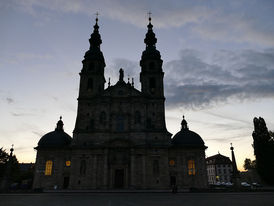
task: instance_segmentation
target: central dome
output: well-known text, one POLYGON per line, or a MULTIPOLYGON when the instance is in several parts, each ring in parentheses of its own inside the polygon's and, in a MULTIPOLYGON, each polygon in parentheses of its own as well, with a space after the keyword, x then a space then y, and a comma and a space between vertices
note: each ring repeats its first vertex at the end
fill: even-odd
POLYGON ((204 142, 200 136, 196 133, 190 130, 189 129, 187 125, 187 121, 186 121, 183 116, 182 124, 181 122, 182 127, 181 131, 180 131, 176 134, 174 136, 171 141, 171 143, 175 146, 193 147, 205 147, 204 142))

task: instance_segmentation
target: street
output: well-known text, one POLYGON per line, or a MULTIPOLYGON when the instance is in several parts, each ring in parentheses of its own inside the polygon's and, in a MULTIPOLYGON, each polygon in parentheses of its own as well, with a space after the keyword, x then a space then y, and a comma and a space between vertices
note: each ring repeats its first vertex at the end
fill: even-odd
POLYGON ((259 206, 274 206, 274 192, 251 192, 249 193, 180 193, 176 194, 166 193, 60 193, 20 194, 0 194, 0 206, 73 206, 125 206, 135 206, 139 205, 146 206, 200 206, 198 205, 207 206, 259 206))

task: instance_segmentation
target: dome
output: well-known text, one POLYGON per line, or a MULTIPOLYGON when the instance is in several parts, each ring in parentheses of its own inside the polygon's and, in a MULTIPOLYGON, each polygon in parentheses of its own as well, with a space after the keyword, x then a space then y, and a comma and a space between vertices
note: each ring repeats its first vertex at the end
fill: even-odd
POLYGON ((67 146, 71 143, 72 139, 71 136, 64 132, 63 127, 62 117, 60 117, 60 119, 57 124, 57 126, 55 130, 46 134, 39 140, 38 145, 39 148, 44 147, 63 147, 67 146))
POLYGON ((182 127, 181 131, 180 131, 176 134, 174 136, 171 141, 171 143, 175 146, 195 147, 205 147, 204 142, 200 136, 196 133, 190 130, 189 129, 187 125, 187 121, 186 121, 183 116, 182 124, 181 122, 182 127))

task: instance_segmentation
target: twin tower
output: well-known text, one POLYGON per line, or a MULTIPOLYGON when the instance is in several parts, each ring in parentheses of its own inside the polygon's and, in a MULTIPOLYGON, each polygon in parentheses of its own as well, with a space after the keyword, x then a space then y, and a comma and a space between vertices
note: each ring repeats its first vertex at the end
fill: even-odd
POLYGON ((102 41, 99 33, 98 18, 96 18, 96 22, 94 26, 94 30, 89 40, 90 44, 90 48, 85 54, 83 62, 83 67, 80 73, 80 86, 78 102, 78 112, 74 134, 89 130, 98 131, 102 130, 117 131, 117 127, 112 124, 117 124, 118 119, 125 121, 123 124, 125 131, 145 129, 156 130, 160 131, 166 130, 164 112, 164 92, 163 81, 164 73, 162 69, 162 61, 160 53, 156 48, 157 39, 152 29, 151 18, 149 18, 148 30, 144 40, 146 47, 142 54, 140 63, 141 69, 140 77, 141 87, 141 92, 134 88, 134 83, 125 83, 124 78, 124 73, 121 68, 119 80, 113 87, 109 83, 107 88, 105 89, 106 80, 104 74, 105 66, 105 62, 103 54, 100 48, 102 41), (92 109, 94 102, 100 102, 101 105, 105 103, 107 108, 97 108, 93 113, 92 109), (139 119, 143 126, 137 126, 133 123, 139 119), (100 114, 98 114, 98 110, 107 110, 100 114), (119 112, 118 106, 121 110, 123 106, 127 108, 119 112), (142 106, 138 109, 138 102, 146 107, 142 106), (103 127, 99 120, 106 123, 103 127), (89 118, 83 118, 83 116, 89 116, 89 118), (149 102, 155 106, 148 105, 149 102), (146 114, 151 112, 151 116, 146 114), (116 123, 111 121, 115 119, 116 123), (116 105, 117 101, 119 105, 116 105))

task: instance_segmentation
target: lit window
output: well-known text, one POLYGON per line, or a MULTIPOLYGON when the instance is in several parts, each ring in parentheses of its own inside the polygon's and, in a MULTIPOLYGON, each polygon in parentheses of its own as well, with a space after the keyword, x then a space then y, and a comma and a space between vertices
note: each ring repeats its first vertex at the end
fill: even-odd
POLYGON ((175 161, 173 159, 169 161, 169 165, 172 166, 176 165, 175 164, 175 161))
POLYGON ((71 160, 70 162, 69 160, 65 162, 66 166, 69 167, 71 166, 71 160))
POLYGON ((195 161, 193 160, 188 160, 188 175, 195 175, 195 161))
POLYGON ((53 164, 52 160, 50 160, 46 161, 45 175, 50 176, 52 173, 52 168, 53 164))

